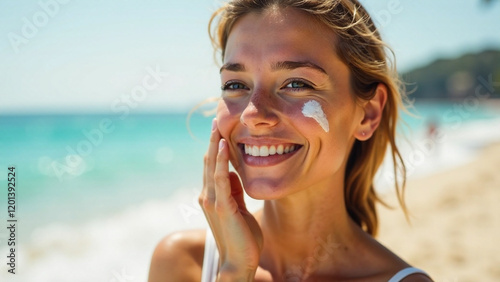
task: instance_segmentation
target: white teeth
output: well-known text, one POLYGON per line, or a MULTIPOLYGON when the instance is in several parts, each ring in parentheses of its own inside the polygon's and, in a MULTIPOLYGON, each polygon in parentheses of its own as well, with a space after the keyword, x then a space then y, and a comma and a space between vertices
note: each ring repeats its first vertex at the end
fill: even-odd
POLYGON ((276 147, 275 145, 269 146, 256 146, 248 145, 244 144, 244 150, 245 154, 257 157, 266 157, 272 155, 278 154, 280 155, 293 152, 297 148, 298 150, 298 146, 293 145, 289 145, 285 147, 285 145, 279 145, 276 147))
POLYGON ((253 146, 252 149, 251 155, 255 156, 259 156, 260 151, 258 147, 257 146, 253 146))
POLYGON ((269 156, 269 150, 267 146, 261 146, 260 149, 260 155, 261 157, 265 157, 269 156))
POLYGON ((284 145, 283 147, 283 145, 279 145, 277 148, 277 153, 281 155, 282 154, 283 154, 284 145))

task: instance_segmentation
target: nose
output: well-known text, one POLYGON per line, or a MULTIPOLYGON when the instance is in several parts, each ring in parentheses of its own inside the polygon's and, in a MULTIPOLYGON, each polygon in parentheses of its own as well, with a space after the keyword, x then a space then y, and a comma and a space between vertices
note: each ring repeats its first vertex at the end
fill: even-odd
POLYGON ((253 92, 247 105, 241 114, 240 119, 242 124, 250 129, 257 129, 276 126, 275 125, 280 121, 276 113, 275 107, 273 99, 271 96, 271 94, 261 90, 253 92))

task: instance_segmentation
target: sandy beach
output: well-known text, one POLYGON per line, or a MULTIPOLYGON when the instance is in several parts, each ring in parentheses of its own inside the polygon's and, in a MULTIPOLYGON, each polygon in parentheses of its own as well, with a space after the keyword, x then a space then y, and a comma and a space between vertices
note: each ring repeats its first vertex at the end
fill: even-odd
MULTIPOLYGON (((399 208, 391 210, 378 206, 381 223, 378 239, 388 247, 413 265, 427 271, 437 281, 455 282, 472 281, 500 281, 500 207, 500 142, 483 148, 475 160, 467 164, 445 172, 420 179, 410 180, 406 191, 406 201, 411 213, 411 225, 407 223, 403 214, 399 208)), ((397 207, 393 193, 383 196, 386 201, 397 207)))

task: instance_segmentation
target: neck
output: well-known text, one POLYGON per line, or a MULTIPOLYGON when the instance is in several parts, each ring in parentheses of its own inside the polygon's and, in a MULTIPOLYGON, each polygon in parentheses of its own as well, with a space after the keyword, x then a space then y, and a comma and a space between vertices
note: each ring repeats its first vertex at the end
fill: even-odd
POLYGON ((264 264, 271 272, 286 275, 281 277, 292 276, 306 277, 327 265, 330 269, 333 262, 337 265, 343 265, 339 260, 346 257, 346 251, 351 248, 356 238, 355 234, 359 234, 360 228, 352 222, 346 210, 344 201, 343 176, 338 179, 330 179, 302 191, 278 200, 270 200, 265 202, 261 222, 265 247, 263 252, 264 264))

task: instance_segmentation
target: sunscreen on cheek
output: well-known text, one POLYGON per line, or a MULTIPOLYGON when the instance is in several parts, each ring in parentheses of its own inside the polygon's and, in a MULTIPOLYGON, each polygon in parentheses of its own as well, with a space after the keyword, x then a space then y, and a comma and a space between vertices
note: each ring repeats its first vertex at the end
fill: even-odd
POLYGON ((321 106, 318 102, 314 100, 310 100, 303 105, 302 112, 305 117, 313 118, 322 128, 325 132, 329 132, 329 124, 325 114, 324 113, 321 106))

